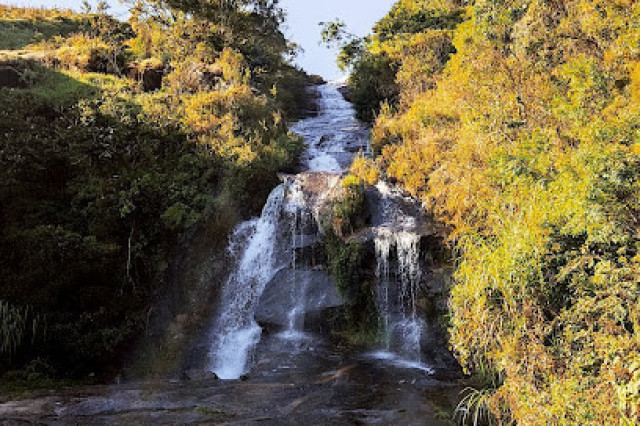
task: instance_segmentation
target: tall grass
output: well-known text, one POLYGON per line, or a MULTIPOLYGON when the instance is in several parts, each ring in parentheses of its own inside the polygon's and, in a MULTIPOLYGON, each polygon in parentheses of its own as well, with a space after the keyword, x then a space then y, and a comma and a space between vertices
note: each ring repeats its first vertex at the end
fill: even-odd
POLYGON ((30 307, 17 307, 12 305, 5 301, 0 300, 0 355, 14 355, 20 347, 24 344, 30 335, 33 343, 39 327, 39 317, 35 315, 30 307))

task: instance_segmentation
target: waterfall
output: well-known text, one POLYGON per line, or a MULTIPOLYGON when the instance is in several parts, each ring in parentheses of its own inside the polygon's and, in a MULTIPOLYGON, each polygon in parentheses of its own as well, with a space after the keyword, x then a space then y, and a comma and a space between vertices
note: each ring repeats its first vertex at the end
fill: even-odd
MULTIPOLYGON (((300 121, 293 130, 302 135, 309 145, 300 162, 307 172, 284 178, 285 182, 271 193, 260 217, 239 225, 230 239, 229 251, 234 268, 223 289, 218 317, 213 323, 210 341, 209 368, 223 379, 237 379, 249 371, 263 332, 260 323, 269 330, 269 348, 285 348, 278 354, 297 354, 309 345, 314 336, 305 334, 305 317, 308 312, 339 306, 343 303, 333 283, 322 268, 316 268, 315 256, 320 248, 321 237, 317 220, 320 209, 331 202, 328 197, 340 180, 340 172, 351 163, 355 152, 367 147, 368 129, 356 121, 352 107, 342 99, 335 86, 320 87, 322 112, 318 117, 300 121)), ((417 313, 417 298, 422 276, 420 268, 420 234, 417 230, 415 215, 405 209, 406 199, 398 190, 381 181, 376 187, 380 204, 372 214, 371 227, 375 235, 376 273, 379 283, 375 294, 387 356, 391 354, 394 361, 427 370, 421 363, 421 337, 426 326, 417 313)))
POLYGON ((390 292, 392 283, 390 277, 390 258, 392 242, 392 234, 385 229, 379 232, 374 241, 376 254, 376 276, 378 280, 376 299, 379 316, 382 322, 381 327, 384 333, 384 344, 388 350, 390 345, 389 334, 391 313, 390 304, 390 292))
POLYGON ((260 218, 241 224, 234 233, 231 239, 229 250, 235 259, 236 269, 230 276, 224 288, 222 298, 223 302, 222 311, 213 330, 212 345, 210 354, 211 370, 223 379, 233 379, 238 378, 247 371, 247 364, 252 350, 259 341, 262 330, 254 320, 254 315, 258 301, 266 285, 277 272, 274 251, 276 246, 278 223, 285 197, 286 187, 284 184, 277 187, 270 195, 260 218))
POLYGON ((420 242, 421 234, 416 229, 416 220, 403 209, 403 204, 415 202, 405 197, 402 193, 385 182, 380 182, 376 187, 380 195, 379 206, 374 240, 377 266, 376 273, 378 284, 375 295, 385 350, 373 354, 377 357, 391 360, 398 364, 431 372, 430 368, 422 364, 421 341, 427 325, 418 314, 418 304, 417 300, 420 289, 422 274, 420 260, 420 242))
POLYGON ((374 353, 376 357, 392 360, 397 364, 432 372, 430 368, 422 364, 421 353, 421 340, 426 324, 418 315, 417 308, 417 297, 421 280, 420 261, 420 235, 413 232, 379 227, 375 240, 378 285, 376 293, 376 302, 379 313, 384 339, 385 351, 374 353))
POLYGON ((310 220, 313 219, 305 204, 303 188, 298 181, 294 181, 287 194, 287 201, 285 205, 285 210, 291 218, 291 226, 290 230, 291 238, 291 266, 292 271, 291 276, 292 282, 290 288, 290 304, 291 308, 287 314, 288 324, 287 328, 280 336, 289 340, 299 340, 303 338, 304 318, 306 310, 308 279, 301 269, 305 266, 300 264, 297 256, 298 250, 303 250, 305 246, 305 231, 310 220))

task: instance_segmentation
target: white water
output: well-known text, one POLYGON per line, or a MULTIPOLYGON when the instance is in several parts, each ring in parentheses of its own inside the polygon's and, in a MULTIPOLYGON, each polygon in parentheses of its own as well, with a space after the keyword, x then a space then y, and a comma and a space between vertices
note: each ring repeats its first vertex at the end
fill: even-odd
POLYGON ((354 153, 359 150, 368 151, 369 130, 355 118, 355 112, 351 104, 345 101, 337 89, 338 84, 330 84, 318 87, 321 96, 319 100, 320 114, 316 117, 300 121, 293 126, 291 130, 304 137, 309 147, 303 157, 305 171, 316 172, 330 172, 339 173, 345 170, 350 164, 354 153))
POLYGON ((294 181, 289 190, 287 196, 287 201, 285 208, 291 215, 293 219, 291 223, 291 266, 293 273, 294 286, 291 286, 290 298, 292 302, 292 309, 287 313, 288 325, 286 330, 278 335, 284 339, 293 341, 302 340, 306 337, 303 331, 304 325, 304 318, 306 310, 307 295, 307 291, 309 283, 305 274, 298 270, 299 268, 296 249, 304 247, 304 241, 305 237, 304 232, 310 221, 314 220, 305 205, 303 189, 298 182, 294 181))
POLYGON ((254 319, 256 304, 266 285, 277 272, 273 254, 276 241, 277 224, 283 204, 286 188, 284 184, 279 186, 271 193, 260 218, 241 224, 233 234, 230 245, 231 254, 236 257, 237 269, 230 276, 224 288, 222 298, 222 312, 215 325, 210 355, 211 364, 210 369, 223 379, 235 379, 246 373, 248 361, 251 351, 260 339, 261 329, 254 319))
MULTIPOLYGON (((221 312, 213 327, 209 357, 211 370, 222 379, 237 379, 249 370, 253 351, 261 338, 262 330, 255 320, 256 309, 265 288, 283 268, 293 268, 293 283, 289 302, 292 306, 287 315, 289 326, 279 335, 288 341, 299 341, 307 338, 303 331, 307 299, 308 281, 309 273, 297 274, 298 268, 295 249, 304 246, 304 232, 312 216, 305 207, 302 189, 294 184, 283 184, 276 188, 270 196, 260 218, 241 224, 233 234, 229 247, 236 270, 230 275, 222 294, 221 312), (290 242, 281 242, 286 217, 294 217, 288 232, 291 236, 290 242)), ((318 87, 321 96, 319 100, 320 112, 318 116, 300 121, 291 129, 304 137, 308 147, 302 159, 303 169, 307 171, 340 173, 349 165, 355 152, 367 149, 368 129, 356 120, 353 108, 344 100, 334 84, 318 87)))
POLYGON ((377 266, 376 272, 378 283, 376 294, 376 302, 380 317, 382 330, 384 334, 384 350, 369 354, 375 358, 391 362, 395 365, 407 368, 415 368, 428 372, 434 371, 421 361, 421 342, 426 326, 425 322, 418 316, 417 298, 420 288, 422 275, 420 267, 420 234, 416 229, 415 218, 407 215, 399 206, 399 201, 406 198, 398 190, 391 188, 386 182, 381 182, 376 186, 381 196, 381 216, 375 230, 375 246, 377 266))
MULTIPOLYGON (((266 317, 260 312, 262 321, 274 321, 282 327, 277 335, 291 354, 302 350, 313 337, 303 332, 314 266, 298 258, 298 254, 311 247, 317 239, 314 213, 305 198, 308 194, 298 177, 290 177, 270 195, 260 218, 241 224, 232 236, 229 248, 235 267, 223 290, 221 312, 214 325, 211 338, 210 369, 223 379, 236 379, 249 371, 256 346, 261 340, 262 330, 255 319, 263 293, 269 293, 266 317)), ((416 219, 399 207, 406 197, 383 181, 375 187, 380 196, 378 217, 374 225, 378 283, 376 300, 385 337, 385 348, 371 356, 400 367, 432 371, 421 361, 421 338, 426 326, 417 314, 417 296, 421 280, 420 261, 420 234, 416 229, 416 219)), ((368 130, 355 119, 351 105, 344 100, 334 84, 320 87, 320 115, 296 123, 293 130, 304 137, 308 146, 301 165, 305 171, 340 174, 350 164, 356 151, 367 149, 368 130)), ((320 199, 328 194, 316 194, 320 199)))

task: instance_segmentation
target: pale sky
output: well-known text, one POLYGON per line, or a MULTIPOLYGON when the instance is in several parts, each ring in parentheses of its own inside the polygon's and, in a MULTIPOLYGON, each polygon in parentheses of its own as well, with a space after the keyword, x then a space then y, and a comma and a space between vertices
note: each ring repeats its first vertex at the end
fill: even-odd
MULTIPOLYGON (((280 4, 287 11, 286 33, 289 39, 296 42, 304 49, 304 53, 300 55, 298 62, 307 72, 321 75, 327 79, 336 79, 341 77, 335 62, 336 52, 328 50, 323 46, 319 46, 320 32, 319 22, 333 20, 338 17, 347 23, 349 31, 360 36, 366 35, 374 24, 388 12, 396 0, 280 0, 280 4)), ((21 6, 34 6, 57 7, 78 9, 83 0, 0 0, 0 3, 21 6)), ((111 6, 110 13, 125 20, 127 15, 126 7, 122 6, 118 0, 108 0, 111 6)), ((95 5, 98 0, 89 0, 90 4, 95 5)))

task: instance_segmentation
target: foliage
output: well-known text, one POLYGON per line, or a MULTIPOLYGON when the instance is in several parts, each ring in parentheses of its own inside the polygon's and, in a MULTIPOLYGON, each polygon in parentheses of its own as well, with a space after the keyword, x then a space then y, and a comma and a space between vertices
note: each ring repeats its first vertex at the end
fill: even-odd
POLYGON ((397 2, 387 16, 377 23, 373 30, 373 34, 361 40, 350 36, 340 21, 327 24, 324 29, 323 35, 329 43, 341 44, 341 51, 338 61, 341 66, 352 70, 348 83, 358 118, 362 120, 372 122, 377 116, 383 103, 394 106, 404 99, 406 103, 413 94, 433 85, 435 75, 442 71, 450 56, 455 50, 451 42, 454 30, 463 20, 464 8, 454 0, 421 1, 411 0, 402 0, 397 2))
POLYGON ((640 173, 638 80, 640 4, 628 1, 576 0, 560 2, 542 0, 457 2, 401 0, 378 27, 380 43, 369 42, 366 55, 385 54, 398 65, 399 102, 381 107, 373 132, 376 163, 386 175, 423 201, 451 231, 450 238, 461 254, 450 302, 452 318, 451 345, 468 373, 486 369, 502 379, 493 390, 473 394, 466 405, 490 411, 495 421, 527 424, 632 424, 638 421, 637 375, 640 316, 640 227, 640 173), (428 27, 420 34, 398 36, 395 31, 413 31, 405 17, 416 16, 428 27))
POLYGON ((342 180, 342 192, 339 200, 333 206, 333 217, 332 223, 333 231, 340 237, 350 234, 364 225, 364 218, 366 210, 364 191, 364 186, 360 179, 353 175, 349 175, 342 180))
POLYGON ((87 16, 75 14, 69 10, 51 9, 22 8, 0 5, 0 49, 21 49, 35 43, 50 39, 56 36, 66 36, 84 29, 88 26, 87 16))
POLYGON ((365 156, 360 152, 354 159, 350 167, 350 174, 356 177, 367 185, 374 185, 380 180, 380 168, 373 160, 365 156))
MULTIPOLYGON (((272 188, 278 183, 277 172, 294 166, 303 148, 302 140, 288 131, 286 122, 308 98, 305 86, 311 79, 288 63, 289 46, 277 26, 251 27, 265 11, 252 13, 239 11, 233 22, 217 20, 156 4, 136 2, 130 23, 123 24, 108 16, 104 10, 70 17, 88 20, 89 26, 72 35, 54 38, 31 47, 44 53, 42 63, 11 63, 30 76, 28 89, 0 89, 0 293, 12 312, 33 312, 45 320, 40 341, 26 350, 11 349, 12 357, 0 356, 0 374, 10 371, 6 378, 26 378, 29 364, 47 365, 47 378, 84 377, 92 371, 101 380, 117 373, 125 357, 145 335, 155 304, 166 290, 169 266, 181 243, 199 226, 216 231, 212 237, 223 241, 235 221, 258 212, 272 188), (144 74, 153 71, 160 82, 154 90, 145 90, 144 74), (284 111, 281 104, 292 97, 299 98, 284 111), (269 54, 256 50, 263 40, 269 54)), ((12 19, 21 18, 17 9, 12 9, 12 19)), ((20 9, 25 16, 33 12, 20 9)))
POLYGON ((346 302, 345 306, 340 309, 339 321, 332 329, 342 331, 342 335, 354 343, 369 343, 377 338, 378 325, 377 318, 377 312, 373 295, 372 284, 363 273, 363 247, 358 242, 347 242, 329 230, 324 237, 324 246, 327 259, 327 271, 334 280, 339 292, 346 302))

